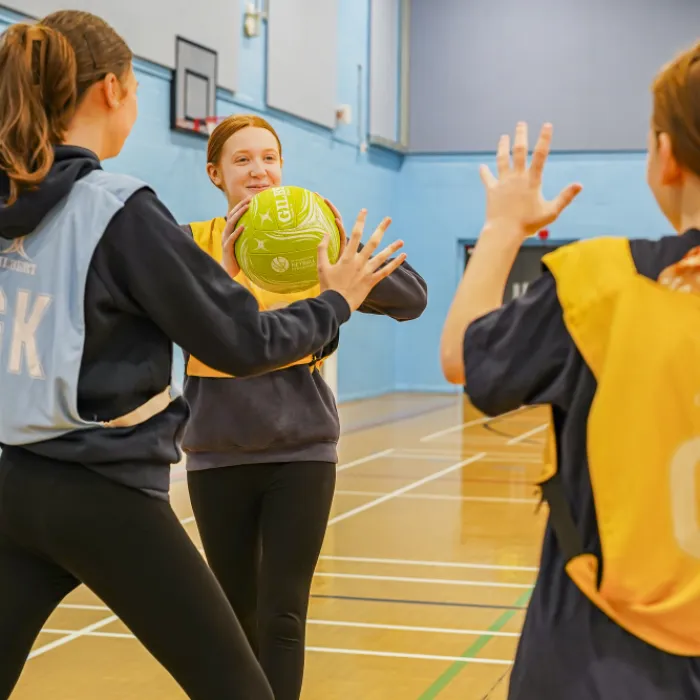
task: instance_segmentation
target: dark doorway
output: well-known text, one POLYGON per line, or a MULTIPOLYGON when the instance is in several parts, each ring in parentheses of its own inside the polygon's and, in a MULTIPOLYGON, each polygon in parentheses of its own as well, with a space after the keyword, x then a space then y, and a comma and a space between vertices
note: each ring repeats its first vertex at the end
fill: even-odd
MULTIPOLYGON (((543 256, 558 248, 561 244, 547 243, 549 244, 538 244, 524 245, 519 251, 507 282, 504 295, 504 304, 524 293, 529 285, 540 276, 542 271, 541 260, 543 256)), ((465 268, 469 261, 474 244, 466 244, 465 249, 465 268)))

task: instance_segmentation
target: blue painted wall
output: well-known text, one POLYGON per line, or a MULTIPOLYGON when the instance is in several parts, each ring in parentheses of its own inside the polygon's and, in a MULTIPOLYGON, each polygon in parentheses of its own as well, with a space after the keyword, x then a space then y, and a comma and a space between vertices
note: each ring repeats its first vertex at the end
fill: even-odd
MULTIPOLYGON (((407 247, 429 285, 430 300, 428 312, 416 322, 400 325, 397 342, 402 351, 396 354, 397 389, 445 390, 446 385, 439 369, 438 346, 442 325, 460 277, 463 254, 460 241, 476 239, 481 228, 484 214, 484 194, 478 171, 479 165, 485 161, 495 173, 495 163, 486 156, 410 156, 404 163, 400 178, 400 211, 397 227, 407 232, 407 247)), ((552 154, 545 175, 545 196, 552 197, 566 184, 576 181, 583 183, 584 189, 576 201, 549 230, 551 239, 569 240, 602 235, 614 235, 655 238, 670 231, 669 225, 657 209, 645 181, 645 154, 552 154)))
MULTIPOLYGON (((451 391, 442 378, 438 362, 438 341, 444 318, 459 278, 462 255, 459 242, 477 237, 483 218, 483 194, 477 168, 483 157, 461 156, 399 156, 372 148, 368 154, 359 153, 357 121, 332 133, 281 115, 270 114, 264 108, 265 37, 242 40, 239 87, 235 100, 220 92, 219 114, 251 110, 266 115, 278 129, 285 149, 285 181, 321 191, 338 205, 349 228, 359 208, 368 207, 372 225, 388 214, 395 219, 390 232, 405 239, 410 259, 429 283, 429 307, 421 320, 399 325, 385 319, 356 315, 343 330, 339 362, 339 387, 341 401, 397 390, 451 391)), ((223 214, 226 203, 205 177, 205 142, 169 131, 169 71, 138 62, 140 115, 133 133, 120 157, 105 166, 142 177, 152 184, 180 222, 223 214)), ((546 175, 546 190, 550 195, 572 180, 583 182, 585 190, 570 211, 552 229, 553 238, 568 239, 604 234, 656 237, 669 231, 646 188, 644 154, 553 154, 546 175)), ((362 114, 358 115, 357 65, 368 66, 368 0, 340 0, 338 104, 352 104, 355 119, 362 118, 362 133, 366 133, 367 82, 362 83, 362 114)), ((0 10, 0 30, 19 17, 0 10)), ((440 128, 440 113, 450 105, 435 105, 435 128, 440 128)))
MULTIPOLYGON (((340 0, 339 21, 339 70, 337 103, 352 105, 354 122, 332 133, 283 115, 270 114, 264 107, 265 36, 242 40, 239 87, 235 100, 223 92, 219 93, 218 110, 220 115, 248 111, 257 112, 268 118, 279 131, 285 154, 285 181, 320 191, 335 203, 341 212, 349 230, 358 211, 365 206, 369 211, 367 236, 383 216, 396 216, 400 157, 390 153, 359 153, 357 119, 362 119, 362 133, 366 133, 367 82, 362 80, 362 113, 358 101, 358 64, 367 78, 369 7, 367 0, 340 0)), ((205 172, 205 141, 169 131, 170 71, 137 61, 140 114, 133 132, 122 154, 116 159, 105 164, 106 169, 130 173, 149 182, 179 221, 199 220, 225 213, 225 200, 209 182, 205 172)), ((395 341, 398 325, 386 319, 358 315, 343 328, 339 362, 339 392, 341 401, 384 393, 395 388, 395 341)), ((0 32, 11 22, 22 20, 20 16, 0 9, 0 32)), ((177 353, 177 371, 182 372, 182 364, 177 353)), ((242 13, 247 2, 240 0, 242 13)))

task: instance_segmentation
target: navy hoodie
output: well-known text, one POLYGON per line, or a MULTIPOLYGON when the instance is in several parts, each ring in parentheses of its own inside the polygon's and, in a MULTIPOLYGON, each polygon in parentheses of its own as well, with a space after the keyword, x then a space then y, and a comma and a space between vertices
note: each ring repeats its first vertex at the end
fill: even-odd
MULTIPOLYGON (((173 342, 219 371, 242 376, 258 375, 321 350, 337 336, 340 325, 350 318, 350 309, 344 298, 333 290, 274 312, 259 313, 256 299, 244 288, 231 280, 225 270, 185 235, 152 190, 145 188, 135 193, 112 219, 95 251, 88 274, 85 295, 86 335, 78 388, 78 407, 81 417, 99 422, 126 414, 163 390, 171 381, 173 342)), ((180 460, 179 443, 189 410, 183 397, 175 399, 165 411, 141 425, 131 428, 115 429, 99 428, 75 431, 55 439, 19 447, 3 446, 3 456, 11 457, 14 450, 28 451, 51 459, 80 464, 118 482, 167 499, 170 465, 180 460)), ((71 189, 74 183, 101 165, 94 153, 77 147, 58 146, 52 171, 36 190, 24 192, 12 207, 0 206, 0 238, 11 239, 30 234, 71 189)), ((0 172, 0 201, 9 195, 9 180, 0 172)))
MULTIPOLYGON (((244 378, 218 378, 185 376, 184 393, 191 410, 191 416, 184 435, 183 446, 187 455, 187 469, 192 470, 265 463, 338 462, 337 447, 340 435, 340 421, 333 393, 318 370, 310 371, 309 365, 297 365, 260 376, 244 378)), ((399 268, 375 286, 358 310, 362 313, 387 316, 401 322, 418 318, 427 306, 427 286, 424 279, 405 261, 399 268)), ((325 357, 337 349, 339 340, 338 336, 319 355, 325 357)), ((185 230, 192 236, 190 226, 184 226, 185 230)))

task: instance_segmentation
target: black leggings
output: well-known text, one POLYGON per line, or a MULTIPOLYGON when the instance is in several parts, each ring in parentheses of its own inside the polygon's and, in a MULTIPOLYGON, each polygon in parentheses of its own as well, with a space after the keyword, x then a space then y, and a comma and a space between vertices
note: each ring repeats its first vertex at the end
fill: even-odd
POLYGON ((188 479, 191 501, 206 555, 263 667, 277 700, 298 700, 301 692, 304 664, 306 618, 312 579, 325 534, 335 486, 336 468, 331 462, 244 465, 189 472, 188 479))
POLYGON ((176 680, 190 698, 204 700, 272 700, 272 693, 261 669, 223 592, 168 504, 112 482, 77 465, 59 464, 15 450, 0 457, 0 698, 8 699, 19 677, 32 646, 47 618, 64 597, 82 582, 104 601, 176 680))

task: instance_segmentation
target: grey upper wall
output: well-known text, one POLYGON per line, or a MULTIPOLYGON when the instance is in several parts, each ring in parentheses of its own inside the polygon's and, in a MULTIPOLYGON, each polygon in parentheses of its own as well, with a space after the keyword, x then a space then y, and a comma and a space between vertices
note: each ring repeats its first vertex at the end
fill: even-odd
POLYGON ((338 0, 269 0, 269 11, 267 53, 267 88, 266 97, 268 106, 332 129, 336 124, 337 90, 338 0))
POLYGON ((125 39, 137 56, 170 68, 175 68, 175 36, 179 35, 218 52, 218 84, 227 89, 235 90, 237 86, 238 56, 242 30, 242 14, 239 0, 207 0, 203 9, 202 4, 188 0, 61 0, 4 0, 2 4, 10 7, 20 13, 39 18, 58 10, 69 9, 88 11, 101 17, 111 24, 125 39))
POLYGON ((369 100, 369 128, 370 136, 382 138, 394 142, 400 141, 398 118, 400 94, 399 88, 400 72, 399 52, 400 48, 400 0, 370 0, 369 100))
POLYGON ((494 151, 500 133, 512 132, 517 120, 527 120, 533 130, 546 120, 554 123, 556 150, 635 150, 645 148, 650 114, 650 84, 659 67, 700 38, 700 0, 473 0, 412 0, 411 17, 410 98, 410 150, 416 152, 467 152, 494 151))

